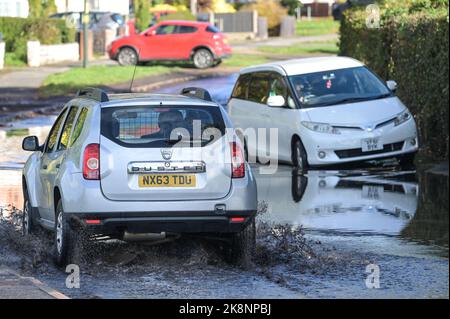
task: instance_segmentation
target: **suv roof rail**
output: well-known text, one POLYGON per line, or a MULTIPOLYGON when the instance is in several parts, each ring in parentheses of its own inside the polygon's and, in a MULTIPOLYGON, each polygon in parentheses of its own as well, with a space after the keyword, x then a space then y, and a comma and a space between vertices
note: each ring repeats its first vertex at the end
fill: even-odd
POLYGON ((206 90, 202 88, 194 87, 186 87, 181 90, 181 95, 202 99, 208 101, 213 101, 209 92, 206 90))
POLYGON ((77 93, 76 97, 86 98, 95 100, 99 102, 108 102, 109 100, 108 94, 105 91, 101 89, 89 87, 88 88, 84 88, 79 90, 77 93))

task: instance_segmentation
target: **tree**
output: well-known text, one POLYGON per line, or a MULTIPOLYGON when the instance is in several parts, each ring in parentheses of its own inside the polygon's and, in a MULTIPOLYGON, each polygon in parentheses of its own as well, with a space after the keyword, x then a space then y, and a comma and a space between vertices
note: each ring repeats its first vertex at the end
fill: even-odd
POLYGON ((149 0, 133 0, 134 9, 135 17, 135 28, 141 32, 148 28, 150 20, 149 5, 149 0))
POLYGON ((32 18, 46 18, 57 11, 56 8, 55 0, 28 0, 29 6, 29 17, 32 18))
POLYGON ((55 2, 55 0, 44 0, 42 4, 42 17, 48 17, 48 16, 57 12, 57 8, 55 2))
POLYGON ((41 17, 42 11, 42 1, 40 0, 28 0, 29 6, 29 17, 32 18, 37 18, 41 17))
POLYGON ((282 6, 286 8, 288 10, 288 14, 291 15, 295 15, 297 7, 301 4, 298 0, 281 0, 280 2, 282 6))

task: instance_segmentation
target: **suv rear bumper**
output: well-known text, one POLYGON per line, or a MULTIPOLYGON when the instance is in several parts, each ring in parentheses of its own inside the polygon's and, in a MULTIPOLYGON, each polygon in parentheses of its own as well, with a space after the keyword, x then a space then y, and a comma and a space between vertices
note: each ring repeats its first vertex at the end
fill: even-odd
POLYGON ((83 213, 66 213, 71 221, 82 227, 92 234, 119 235, 125 232, 138 234, 143 233, 159 233, 163 232, 172 233, 234 233, 242 231, 256 214, 256 211, 250 211, 228 212, 220 214, 216 211, 202 211, 198 212, 153 212, 99 213, 95 214, 83 213), (241 219, 237 220, 231 219, 236 217, 241 219))

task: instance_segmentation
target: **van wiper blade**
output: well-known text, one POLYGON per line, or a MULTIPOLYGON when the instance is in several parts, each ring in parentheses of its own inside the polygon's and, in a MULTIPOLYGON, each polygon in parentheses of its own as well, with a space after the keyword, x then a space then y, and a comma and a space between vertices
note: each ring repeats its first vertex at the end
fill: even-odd
POLYGON ((388 94, 384 94, 370 97, 357 97, 347 98, 332 102, 320 104, 320 105, 317 106, 328 106, 340 104, 358 102, 367 101, 380 99, 392 96, 392 94, 390 93, 386 93, 388 94))

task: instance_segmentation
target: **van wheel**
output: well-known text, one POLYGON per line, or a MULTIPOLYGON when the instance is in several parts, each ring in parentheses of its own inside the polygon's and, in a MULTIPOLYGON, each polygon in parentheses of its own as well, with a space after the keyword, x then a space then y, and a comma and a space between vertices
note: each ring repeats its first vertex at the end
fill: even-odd
POLYGON ((27 190, 25 190, 24 197, 24 205, 22 217, 22 232, 23 236, 27 236, 35 232, 36 228, 34 224, 34 222, 32 214, 32 210, 28 195, 27 190))
POLYGON ((204 69, 212 67, 214 63, 214 59, 212 54, 209 50, 205 49, 199 49, 194 53, 193 58, 194 66, 199 69, 204 69))
POLYGON ((256 245, 256 226, 255 219, 254 216, 245 229, 238 233, 232 234, 230 240, 230 247, 227 258, 230 263, 246 267, 250 266, 252 258, 254 254, 256 245))
POLYGON ((125 66, 136 65, 138 62, 138 56, 135 50, 131 48, 124 48, 119 51, 118 57, 117 55, 117 60, 120 65, 125 66))
POLYGON ((296 138, 293 144, 292 145, 292 160, 293 166, 302 172, 309 168, 308 167, 307 156, 306 151, 300 139, 296 138))

